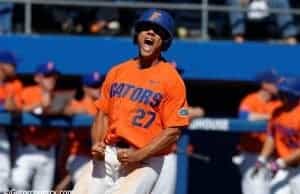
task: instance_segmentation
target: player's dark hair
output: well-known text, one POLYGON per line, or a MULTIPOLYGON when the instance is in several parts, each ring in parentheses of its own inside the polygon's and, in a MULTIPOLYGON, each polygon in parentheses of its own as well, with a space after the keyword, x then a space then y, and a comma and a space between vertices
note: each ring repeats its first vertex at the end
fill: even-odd
POLYGON ((81 85, 77 87, 75 91, 74 98, 76 100, 82 100, 84 96, 84 93, 82 85, 81 85))

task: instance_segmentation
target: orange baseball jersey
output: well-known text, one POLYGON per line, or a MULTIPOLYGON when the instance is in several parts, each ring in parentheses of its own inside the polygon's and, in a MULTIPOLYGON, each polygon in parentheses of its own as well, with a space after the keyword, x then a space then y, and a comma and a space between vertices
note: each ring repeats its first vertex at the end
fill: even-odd
MULTIPOLYGON (((90 128, 75 128, 68 132, 68 137, 70 145, 69 146, 69 154, 74 155, 83 155, 88 156, 90 155, 91 143, 91 139, 90 128)), ((86 97, 85 97, 81 100, 75 100, 73 99, 70 103, 69 107, 71 105, 72 109, 76 109, 85 110, 86 113, 92 116, 95 116, 97 109, 95 105, 95 103, 92 98, 86 97)))
POLYGON ((289 112, 283 112, 278 115, 270 120, 269 125, 268 131, 269 133, 273 138, 275 142, 276 151, 280 157, 286 157, 290 155, 295 150, 300 148, 300 104, 289 112))
MULTIPOLYGON (((29 126, 31 127, 23 127, 21 130, 20 136, 23 141, 24 142, 30 144, 47 147, 52 145, 58 143, 60 137, 60 133, 59 129, 51 128, 38 127, 34 126, 29 126)), ((22 92, 18 93, 20 94, 16 96, 16 103, 19 108, 22 108, 23 106, 40 104, 42 100, 42 90, 38 85, 34 86, 25 87, 22 92)))
POLYGON ((24 88, 15 98, 15 100, 17 107, 21 109, 23 106, 30 105, 38 105, 41 103, 42 99, 42 90, 39 86, 35 85, 37 86, 29 86, 24 88))
MULTIPOLYGON (((274 110, 281 105, 281 101, 277 100, 275 100, 267 102, 262 99, 257 92, 248 95, 243 99, 240 105, 240 111, 239 109, 240 117, 240 118, 247 119, 249 113, 254 113, 267 114, 271 115, 274 110)), ((254 133, 248 133, 241 135, 240 143, 239 148, 244 151, 252 152, 257 153, 261 151, 263 144, 266 139, 266 133, 258 133, 252 132, 254 133)))
POLYGON ((84 97, 83 99, 79 100, 74 100, 76 99, 71 100, 70 105, 72 109, 74 109, 85 110, 86 113, 92 116, 95 116, 97 112, 97 108, 96 108, 94 100, 88 97, 84 97))
POLYGON ((139 64, 137 60, 130 60, 113 68, 108 74, 103 84, 101 92, 101 97, 97 100, 96 105, 99 109, 108 115, 109 121, 109 128, 105 140, 109 144, 116 142, 119 138, 123 138, 136 147, 140 148, 150 143, 150 141, 161 133, 163 129, 170 127, 180 127, 188 125, 188 116, 186 96, 185 86, 183 81, 175 69, 169 63, 162 61, 151 67, 143 69, 139 69, 139 64))
POLYGON ((7 82, 4 82, 4 83, 0 85, 0 103, 3 104, 6 98, 7 99, 9 97, 13 97, 19 93, 22 89, 23 87, 21 81, 17 79, 15 79, 15 80, 7 82))

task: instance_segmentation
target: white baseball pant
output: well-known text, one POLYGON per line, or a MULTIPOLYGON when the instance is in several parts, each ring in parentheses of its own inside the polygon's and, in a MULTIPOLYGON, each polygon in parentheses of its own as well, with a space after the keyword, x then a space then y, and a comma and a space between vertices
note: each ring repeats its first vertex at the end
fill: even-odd
POLYGON ((53 182, 55 170, 55 147, 53 146, 48 150, 42 150, 38 148, 33 145, 27 144, 29 145, 18 147, 17 157, 15 166, 12 171, 12 185, 13 189, 18 190, 29 190, 27 189, 36 190, 51 190, 53 182), (31 179, 32 181, 32 187, 30 187, 31 179))
MULTIPOLYGON (((107 146, 105 150, 105 161, 94 161, 90 162, 85 166, 84 173, 79 180, 75 186, 73 190, 72 194, 80 194, 84 193, 89 194, 149 194, 152 190, 158 179, 166 156, 154 157, 144 161, 142 164, 130 165, 127 169, 123 169, 117 158, 117 148, 113 146, 107 146)), ((174 165, 174 161, 170 160, 174 165)))
POLYGON ((300 192, 300 166, 298 167, 296 167, 292 168, 292 167, 281 170, 280 169, 274 178, 273 180, 272 178, 271 185, 271 194, 299 194, 300 192))
POLYGON ((10 180, 10 144, 7 136, 4 129, 0 129, 0 159, 1 163, 0 168, 0 192, 4 192, 8 191, 9 184, 10 180))
POLYGON ((270 179, 270 172, 265 168, 261 169, 256 177, 251 177, 252 171, 253 173, 255 163, 257 159, 258 155, 247 153, 243 153, 241 156, 242 161, 239 167, 241 171, 242 175, 242 188, 243 194, 300 194, 300 167, 294 168, 289 168, 283 169, 278 171, 274 178, 270 179))
POLYGON ((170 153, 164 157, 164 160, 162 168, 158 179, 151 193, 152 194, 175 194, 176 189, 177 171, 177 154, 175 153, 170 153))
POLYGON ((268 170, 264 168, 260 169, 260 171, 254 176, 252 176, 258 156, 258 154, 244 152, 239 155, 234 157, 233 161, 239 168, 241 176, 241 181, 242 193, 245 194, 269 194, 270 190, 270 180, 268 177, 268 170))

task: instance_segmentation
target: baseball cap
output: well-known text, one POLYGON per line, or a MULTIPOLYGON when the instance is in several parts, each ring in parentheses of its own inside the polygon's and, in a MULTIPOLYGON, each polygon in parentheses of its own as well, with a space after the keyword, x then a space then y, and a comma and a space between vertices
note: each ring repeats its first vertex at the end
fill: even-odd
POLYGON ((84 86, 91 87, 96 87, 94 88, 100 87, 101 83, 101 74, 99 72, 95 71, 96 72, 93 72, 89 74, 84 75, 82 78, 82 82, 84 86))
POLYGON ((265 82, 269 83, 276 84, 281 80, 281 77, 276 70, 272 69, 270 70, 268 70, 260 72, 255 76, 255 81, 261 83, 261 82, 265 82))
POLYGON ((8 51, 2 50, 4 51, 0 51, 0 63, 4 63, 9 64, 15 66, 16 66, 18 62, 16 57, 15 54, 9 51, 8 51))
POLYGON ((49 61, 46 63, 38 65, 36 69, 35 74, 41 74, 45 76, 54 75, 60 74, 59 73, 59 72, 56 68, 54 63, 51 61, 49 61))

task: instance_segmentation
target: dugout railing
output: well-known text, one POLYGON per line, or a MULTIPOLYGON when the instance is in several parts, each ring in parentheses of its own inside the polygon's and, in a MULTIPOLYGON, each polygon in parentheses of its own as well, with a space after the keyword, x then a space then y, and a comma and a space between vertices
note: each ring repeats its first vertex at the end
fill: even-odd
MULTIPOLYGON (((245 7, 234 7, 223 5, 210 5, 208 0, 202 0, 202 3, 197 4, 195 3, 157 3, 151 2, 121 1, 122 0, 114 1, 88 0, 0 0, 0 2, 4 2, 19 3, 24 4, 25 9, 24 13, 24 17, 25 21, 24 24, 25 34, 32 34, 32 5, 48 5, 71 6, 76 6, 99 7, 107 7, 126 8, 130 9, 143 8, 160 8, 170 10, 176 10, 197 11, 201 11, 201 29, 201 38, 205 40, 208 39, 208 16, 209 12, 223 12, 238 11, 247 12, 249 8, 245 7)), ((300 15, 300 9, 293 9, 285 10, 274 8, 269 8, 268 11, 269 13, 280 14, 284 14, 288 13, 296 15, 300 15)))
MULTIPOLYGON (((235 132, 240 133, 252 131, 262 132, 266 129, 267 123, 264 121, 249 121, 232 118, 197 118, 192 120, 188 128, 185 130, 178 143, 177 154, 178 152, 178 165, 177 178, 178 176, 177 183, 176 194, 188 194, 189 160, 189 156, 193 157, 202 161, 206 162, 210 159, 205 156, 197 154, 191 155, 186 151, 188 147, 190 140, 190 135, 193 134, 193 131, 210 131, 231 132, 235 132)), ((88 115, 76 115, 71 117, 61 116, 51 116, 35 115, 31 113, 13 113, 2 111, 0 114, 0 125, 10 127, 16 127, 32 125, 39 126, 49 126, 58 127, 62 129, 69 129, 73 127, 90 127, 93 121, 92 117, 88 115)))

